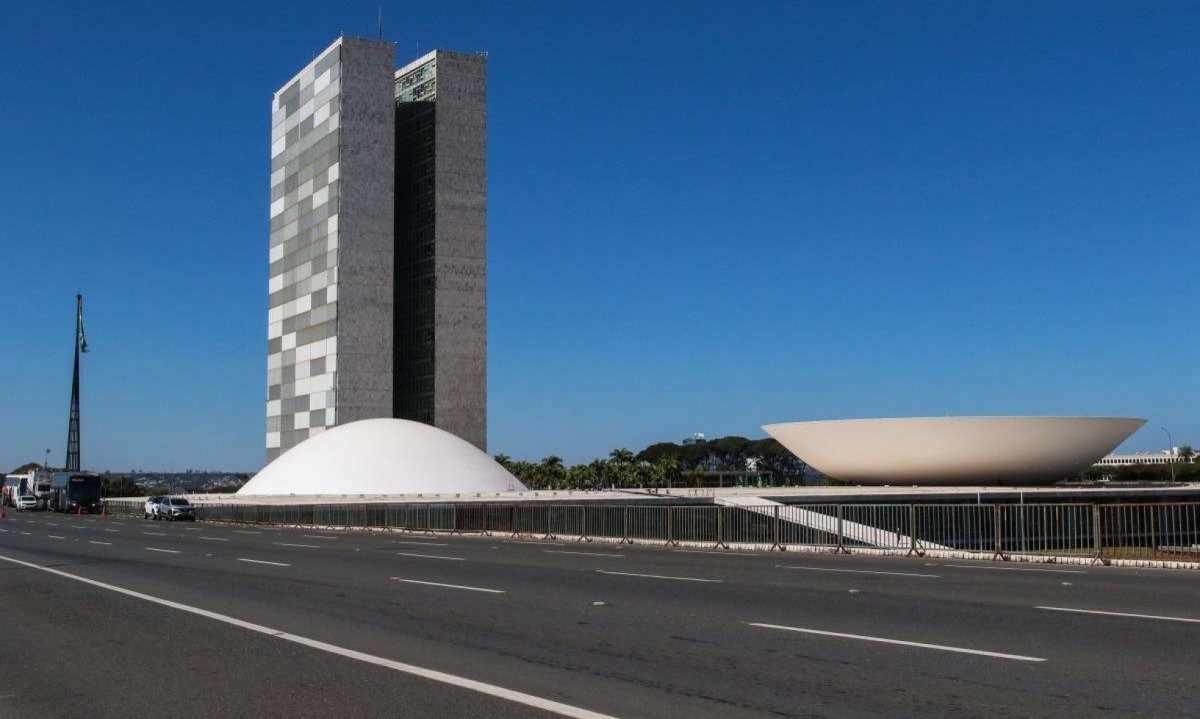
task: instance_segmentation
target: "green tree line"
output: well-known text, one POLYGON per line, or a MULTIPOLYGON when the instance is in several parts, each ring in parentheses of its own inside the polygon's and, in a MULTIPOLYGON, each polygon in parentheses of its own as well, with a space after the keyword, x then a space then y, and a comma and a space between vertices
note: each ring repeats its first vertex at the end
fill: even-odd
POLYGON ((606 458, 598 458, 586 463, 567 466, 561 457, 551 455, 538 462, 515 460, 504 453, 496 455, 495 459, 530 489, 583 489, 647 487, 685 487, 704 486, 716 472, 736 473, 748 477, 769 477, 770 482, 777 485, 801 484, 805 475, 806 465, 773 439, 752 440, 743 437, 731 436, 700 443, 683 445, 667 442, 650 445, 636 454, 627 448, 613 449, 606 458))

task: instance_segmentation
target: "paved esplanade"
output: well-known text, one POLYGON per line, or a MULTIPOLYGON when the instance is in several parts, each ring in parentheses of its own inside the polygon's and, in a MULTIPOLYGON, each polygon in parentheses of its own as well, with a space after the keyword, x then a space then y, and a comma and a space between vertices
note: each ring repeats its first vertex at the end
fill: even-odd
POLYGON ((579 543, 511 541, 501 537, 455 537, 318 531, 23 513, 0 522, 0 588, 4 609, 0 664, 28 667, 0 688, 0 717, 191 716, 596 716, 634 717, 1117 716, 1196 716, 1195 678, 1200 667, 1200 574, 1182 571, 1040 566, 788 553, 732 554, 579 543))

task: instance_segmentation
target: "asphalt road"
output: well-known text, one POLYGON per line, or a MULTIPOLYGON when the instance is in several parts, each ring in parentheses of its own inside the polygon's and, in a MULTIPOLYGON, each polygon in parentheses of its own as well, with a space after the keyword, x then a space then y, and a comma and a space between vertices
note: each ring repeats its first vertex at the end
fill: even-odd
POLYGON ((963 717, 1200 716, 1195 686, 1200 666, 1200 574, 1173 570, 1023 565, 787 553, 734 553, 563 542, 305 530, 21 513, 0 521, 0 667, 25 667, 0 681, 0 717, 261 716, 531 717, 604 715, 618 717, 963 717))

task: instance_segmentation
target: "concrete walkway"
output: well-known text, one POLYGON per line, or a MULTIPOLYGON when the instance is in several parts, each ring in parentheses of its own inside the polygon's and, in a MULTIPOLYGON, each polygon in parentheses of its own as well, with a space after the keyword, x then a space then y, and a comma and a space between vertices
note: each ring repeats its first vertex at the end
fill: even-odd
MULTIPOLYGON (((836 516, 813 511, 794 506, 785 505, 761 497, 749 496, 737 496, 735 497, 718 497, 714 500, 717 505, 736 507, 762 515, 774 516, 775 511, 774 507, 785 507, 779 514, 781 520, 811 529, 831 534, 836 537, 839 530, 839 522, 836 516)), ((872 547, 895 547, 912 546, 913 541, 912 537, 897 532, 843 519, 840 528, 842 535, 847 539, 872 547)), ((947 550, 952 548, 918 539, 915 546, 921 549, 932 549, 947 550)))

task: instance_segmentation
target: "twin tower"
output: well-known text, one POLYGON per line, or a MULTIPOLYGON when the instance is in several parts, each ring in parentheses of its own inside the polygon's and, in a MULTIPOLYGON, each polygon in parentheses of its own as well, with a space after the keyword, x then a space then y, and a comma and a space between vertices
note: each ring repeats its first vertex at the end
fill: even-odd
POLYGON ((486 57, 437 49, 396 70, 394 44, 342 36, 275 93, 272 107, 267 425, 267 461, 325 429, 359 419, 393 417, 422 421, 453 433, 486 451, 486 57))

